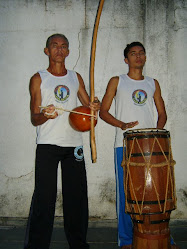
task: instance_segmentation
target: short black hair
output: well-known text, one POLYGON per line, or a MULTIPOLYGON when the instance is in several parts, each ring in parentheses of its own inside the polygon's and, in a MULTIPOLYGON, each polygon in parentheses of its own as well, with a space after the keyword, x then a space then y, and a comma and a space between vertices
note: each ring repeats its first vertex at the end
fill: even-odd
POLYGON ((62 34, 58 33, 54 34, 49 37, 48 38, 46 42, 46 48, 49 48, 50 42, 53 38, 60 37, 64 39, 67 43, 67 44, 69 48, 69 42, 66 36, 62 34))
POLYGON ((145 48, 142 43, 138 42, 133 42, 129 44, 128 43, 125 49, 124 50, 124 57, 127 58, 128 56, 128 54, 131 48, 135 46, 139 46, 143 48, 143 49, 146 54, 145 48))

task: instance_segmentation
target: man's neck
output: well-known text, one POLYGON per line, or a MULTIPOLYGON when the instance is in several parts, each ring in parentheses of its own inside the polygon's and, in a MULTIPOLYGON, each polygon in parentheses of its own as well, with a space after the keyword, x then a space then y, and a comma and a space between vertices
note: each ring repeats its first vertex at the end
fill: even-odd
POLYGON ((49 72, 53 75, 56 76, 63 76, 67 74, 67 70, 64 64, 55 64, 53 65, 49 65, 48 69, 46 70, 49 72))
POLYGON ((144 78, 143 74, 142 73, 142 69, 136 69, 132 70, 133 69, 129 70, 128 74, 127 74, 131 79, 138 80, 143 80, 144 78))

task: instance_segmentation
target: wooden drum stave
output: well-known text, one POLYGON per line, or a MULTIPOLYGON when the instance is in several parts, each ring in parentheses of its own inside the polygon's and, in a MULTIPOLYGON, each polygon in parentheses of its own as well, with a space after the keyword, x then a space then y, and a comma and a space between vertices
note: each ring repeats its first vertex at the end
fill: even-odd
POLYGON ((134 225, 134 231, 133 248, 136 249, 170 249, 170 237, 169 226, 170 214, 176 207, 176 197, 174 173, 174 165, 175 163, 172 156, 170 135, 169 131, 158 129, 141 129, 139 130, 132 130, 124 133, 124 141, 126 145, 126 152, 124 149, 124 158, 122 164, 124 172, 124 188, 126 199, 126 212, 130 214, 134 225))

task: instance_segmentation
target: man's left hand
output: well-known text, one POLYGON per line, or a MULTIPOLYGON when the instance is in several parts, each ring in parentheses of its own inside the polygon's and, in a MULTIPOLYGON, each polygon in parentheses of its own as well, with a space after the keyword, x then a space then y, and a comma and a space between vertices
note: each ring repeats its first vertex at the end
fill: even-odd
POLYGON ((94 101, 92 102, 90 102, 89 106, 91 110, 95 111, 99 111, 100 109, 101 104, 98 98, 99 97, 94 97, 94 101))

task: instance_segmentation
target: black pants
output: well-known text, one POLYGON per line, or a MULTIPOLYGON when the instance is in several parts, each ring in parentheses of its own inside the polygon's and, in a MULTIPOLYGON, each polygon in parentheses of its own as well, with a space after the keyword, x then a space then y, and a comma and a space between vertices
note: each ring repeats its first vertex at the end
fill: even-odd
POLYGON ((50 245, 51 237, 53 229, 54 218, 57 188, 57 170, 59 162, 61 162, 62 174, 62 191, 63 201, 64 223, 64 229, 70 248, 71 249, 77 249, 90 248, 86 242, 86 238, 88 225, 88 208, 87 187, 87 183, 85 165, 82 148, 66 147, 61 147, 54 145, 38 145, 36 152, 35 177, 35 188, 31 204, 30 213, 26 232, 24 249, 48 249, 50 245))

